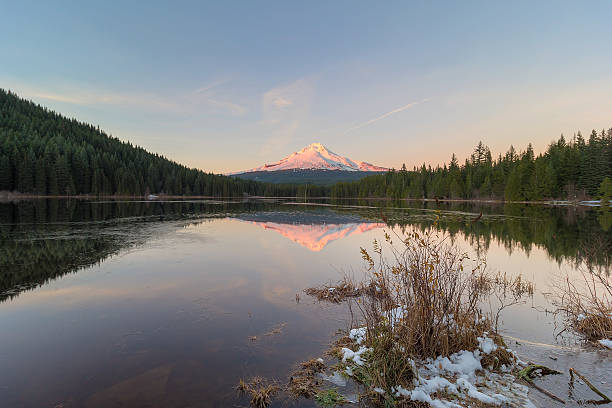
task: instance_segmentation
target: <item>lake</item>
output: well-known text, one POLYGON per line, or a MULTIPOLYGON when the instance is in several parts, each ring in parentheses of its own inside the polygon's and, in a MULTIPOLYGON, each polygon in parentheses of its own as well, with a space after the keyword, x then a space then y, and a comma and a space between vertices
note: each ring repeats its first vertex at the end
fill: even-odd
MULTIPOLYGON (((99 201, 73 200, 39 200, 0 204, 0 407, 186 407, 249 406, 233 389, 241 377, 263 376, 284 382, 300 361, 321 356, 340 330, 351 324, 346 305, 319 303, 302 293, 305 288, 339 280, 346 274, 359 278, 365 273, 359 247, 371 248, 374 239, 383 240, 384 231, 437 228, 462 249, 487 258, 488 269, 521 275, 535 284, 535 295, 525 303, 508 309, 502 314, 502 333, 523 359, 537 361, 566 373, 545 381, 548 389, 571 401, 595 398, 585 386, 575 388, 569 396, 566 374, 570 366, 577 368, 606 394, 612 394, 612 354, 608 351, 582 347, 570 336, 560 335, 547 295, 566 274, 575 279, 583 262, 609 268, 612 239, 610 215, 585 207, 518 206, 378 201, 353 201, 296 203, 289 200, 99 201)), ((552 401, 532 390, 529 397, 539 406, 552 406, 552 401)), ((275 401, 275 406, 315 406, 311 401, 275 401)))

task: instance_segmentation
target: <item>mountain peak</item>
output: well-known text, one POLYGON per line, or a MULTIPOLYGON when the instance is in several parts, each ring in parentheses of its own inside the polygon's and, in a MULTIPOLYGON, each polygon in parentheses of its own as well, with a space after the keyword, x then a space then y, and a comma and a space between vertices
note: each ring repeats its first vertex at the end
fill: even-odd
POLYGON ((298 169, 303 170, 331 170, 354 171, 376 171, 380 172, 389 170, 386 168, 372 165, 366 162, 356 161, 350 159, 332 152, 321 143, 315 142, 288 156, 277 162, 266 164, 262 166, 234 174, 238 174, 263 171, 294 170, 298 169))
POLYGON ((310 145, 303 149, 302 150, 308 149, 309 148, 317 150, 327 150, 325 146, 318 142, 313 142, 315 143, 311 143, 310 145))

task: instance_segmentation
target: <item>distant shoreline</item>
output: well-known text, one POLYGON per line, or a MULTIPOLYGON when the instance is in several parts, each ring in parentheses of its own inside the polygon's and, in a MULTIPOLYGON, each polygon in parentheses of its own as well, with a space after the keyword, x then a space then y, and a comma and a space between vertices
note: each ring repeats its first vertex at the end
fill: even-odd
MULTIPOLYGON (((164 201, 169 199, 176 200, 210 199, 217 200, 247 200, 251 199, 260 200, 267 200, 286 199, 295 200, 300 198, 293 196, 216 196, 194 195, 166 195, 162 194, 150 195, 95 195, 91 194, 73 195, 49 195, 27 194, 15 192, 0 191, 0 203, 16 202, 21 201, 47 199, 72 199, 81 200, 104 199, 135 199, 152 202, 159 201, 164 201)), ((453 203, 496 204, 518 204, 535 205, 600 207, 599 201, 593 200, 551 200, 529 201, 509 201, 498 199, 461 199, 405 198, 399 199, 384 197, 372 197, 368 198, 358 197, 348 198, 332 198, 337 201, 365 200, 372 201, 395 201, 418 202, 453 203)), ((324 196, 322 197, 307 197, 306 200, 332 200, 331 197, 324 196)))

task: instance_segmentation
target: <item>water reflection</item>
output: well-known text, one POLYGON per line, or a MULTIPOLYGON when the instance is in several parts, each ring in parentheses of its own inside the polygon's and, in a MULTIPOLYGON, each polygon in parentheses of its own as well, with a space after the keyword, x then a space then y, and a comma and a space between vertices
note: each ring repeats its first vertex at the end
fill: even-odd
POLYGON ((385 223, 365 222, 362 218, 348 215, 336 214, 329 212, 324 213, 318 212, 272 212, 241 215, 236 218, 253 224, 266 230, 276 231, 285 237, 314 252, 320 251, 333 241, 345 238, 387 226, 385 223))
MULTIPOLYGON (((0 205, 0 292, 4 293, 0 308, 0 406, 30 407, 51 406, 77 407, 162 406, 230 406, 242 403, 232 389, 239 378, 260 375, 283 379, 297 361, 321 355, 336 330, 349 324, 344 306, 319 304, 304 298, 297 304, 294 296, 306 287, 340 279, 345 271, 363 270, 358 247, 368 247, 382 236, 383 218, 395 229, 430 228, 439 216, 437 227, 451 234, 459 246, 470 246, 488 257, 490 267, 523 275, 536 282, 537 294, 532 305, 541 309, 547 305, 542 293, 554 274, 573 269, 576 262, 609 263, 610 232, 601 227, 597 210, 557 208, 379 203, 381 207, 359 206, 359 202, 338 207, 300 206, 269 202, 104 202, 50 200, 0 205), (279 335, 265 335, 282 326, 279 335)), ((527 305, 505 312, 503 325, 508 335, 540 342, 554 343, 552 319, 527 305)), ((579 370, 587 370, 592 358, 567 360, 579 370)), ((608 364, 592 374, 591 380, 605 381, 608 364)), ((550 363, 544 353, 535 354, 532 359, 550 363)))
POLYGON ((384 218, 389 226, 404 228, 410 227, 431 228, 438 217, 436 226, 454 237, 460 234, 480 254, 487 254, 493 241, 505 247, 509 254, 520 248, 528 257, 535 247, 543 248, 551 259, 560 264, 567 261, 577 266, 584 262, 610 268, 612 231, 609 227, 610 212, 602 213, 596 209, 568 207, 520 206, 479 206, 464 203, 376 202, 337 202, 342 206, 326 208, 282 205, 276 202, 246 201, 242 202, 196 201, 155 202, 141 201, 115 202, 94 202, 78 200, 36 200, 0 205, 0 301, 55 278, 95 264, 128 248, 144 244, 155 232, 156 225, 161 222, 230 216, 278 233, 312 251, 320 251, 332 242, 386 226, 380 222, 384 218))

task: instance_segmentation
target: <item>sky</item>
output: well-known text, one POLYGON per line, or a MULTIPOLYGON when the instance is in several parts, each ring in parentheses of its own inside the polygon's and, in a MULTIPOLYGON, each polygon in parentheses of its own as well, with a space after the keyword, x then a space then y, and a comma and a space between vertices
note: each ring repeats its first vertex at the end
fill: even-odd
POLYGON ((531 142, 538 153, 559 136, 612 127, 612 2, 608 1, 421 1, 226 1, 180 1, 24 2, 0 1, 0 86, 61 113, 98 126, 108 133, 189 166, 218 173, 242 170, 273 162, 315 141, 355 160, 396 168, 448 162, 453 152, 463 161, 481 139, 495 154, 506 151, 511 144, 521 151, 531 142))

